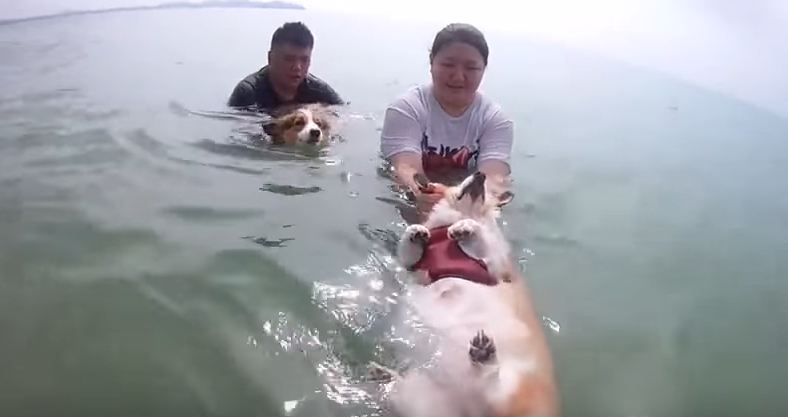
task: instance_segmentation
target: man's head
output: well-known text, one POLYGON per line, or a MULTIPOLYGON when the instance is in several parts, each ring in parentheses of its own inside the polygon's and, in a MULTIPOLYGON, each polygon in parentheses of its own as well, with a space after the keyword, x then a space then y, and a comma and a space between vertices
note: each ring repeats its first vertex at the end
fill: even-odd
POLYGON ((289 89, 295 89, 301 84, 308 74, 314 40, 313 36, 307 26, 300 22, 288 22, 276 30, 273 35, 268 56, 269 75, 272 82, 279 87, 289 89))

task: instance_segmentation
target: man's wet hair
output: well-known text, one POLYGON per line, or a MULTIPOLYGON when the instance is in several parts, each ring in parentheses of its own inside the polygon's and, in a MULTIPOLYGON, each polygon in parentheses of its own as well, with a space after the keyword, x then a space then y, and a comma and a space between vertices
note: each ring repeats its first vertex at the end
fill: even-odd
POLYGON ((300 22, 289 22, 276 29, 272 37, 271 44, 272 49, 276 45, 290 44, 298 47, 311 49, 314 44, 314 39, 312 33, 304 23, 300 22))
POLYGON ((486 66, 488 62, 489 50, 487 43, 484 36, 480 30, 470 24, 460 23, 453 23, 448 25, 439 31, 434 39, 432 47, 430 51, 430 61, 432 61, 441 49, 453 43, 458 42, 464 43, 476 48, 481 55, 486 66))

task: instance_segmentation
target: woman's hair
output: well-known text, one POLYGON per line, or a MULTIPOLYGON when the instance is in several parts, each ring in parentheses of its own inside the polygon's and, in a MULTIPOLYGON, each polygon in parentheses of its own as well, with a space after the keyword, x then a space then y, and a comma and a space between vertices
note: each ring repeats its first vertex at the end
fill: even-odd
POLYGON ((459 42, 465 43, 475 48, 482 55, 485 67, 487 65, 489 52, 488 46, 483 34, 475 27, 469 24, 461 23, 452 23, 440 30, 435 37, 430 53, 430 63, 442 48, 452 43, 459 42))

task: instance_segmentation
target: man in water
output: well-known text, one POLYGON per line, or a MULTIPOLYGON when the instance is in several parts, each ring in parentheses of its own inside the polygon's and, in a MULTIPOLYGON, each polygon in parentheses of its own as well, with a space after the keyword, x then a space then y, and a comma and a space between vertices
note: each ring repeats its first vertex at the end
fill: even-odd
POLYGON ((234 107, 244 107, 256 105, 261 109, 272 109, 287 104, 305 104, 318 103, 332 105, 345 104, 336 91, 323 81, 309 73, 312 49, 314 44, 313 36, 307 26, 300 22, 288 22, 274 32, 268 54, 268 65, 240 81, 229 98, 228 105, 234 107))

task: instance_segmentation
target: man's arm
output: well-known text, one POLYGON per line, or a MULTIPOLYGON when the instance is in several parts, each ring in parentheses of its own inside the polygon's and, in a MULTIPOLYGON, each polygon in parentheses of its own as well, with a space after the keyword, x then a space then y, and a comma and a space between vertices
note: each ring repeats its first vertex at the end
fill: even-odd
POLYGON ((324 96, 324 101, 331 105, 343 105, 347 104, 333 88, 326 84, 326 90, 324 96))
POLYGON ((247 107, 256 104, 254 88, 253 85, 246 80, 242 80, 234 89, 228 101, 228 106, 235 107, 247 107))
POLYGON ((343 105, 347 104, 333 88, 325 81, 309 73, 307 80, 307 87, 312 100, 316 101, 323 104, 334 105, 343 105))

